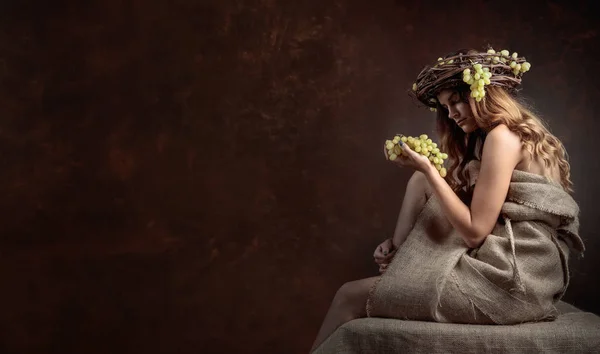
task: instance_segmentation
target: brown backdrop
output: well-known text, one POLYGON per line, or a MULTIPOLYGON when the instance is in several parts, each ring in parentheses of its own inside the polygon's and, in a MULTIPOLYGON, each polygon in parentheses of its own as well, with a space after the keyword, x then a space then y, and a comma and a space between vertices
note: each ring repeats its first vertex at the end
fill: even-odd
POLYGON ((4 353, 307 353, 335 290, 345 282, 377 273, 371 257, 375 245, 391 235, 410 171, 395 168, 382 159, 381 141, 397 132, 413 135, 433 132, 432 113, 415 107, 406 94, 421 66, 456 48, 492 46, 522 53, 534 64, 526 75, 523 90, 570 152, 576 198, 581 204, 581 233, 589 248, 585 258, 573 261, 573 281, 566 300, 600 314, 598 215, 598 126, 600 65, 597 14, 591 4, 571 2, 510 5, 491 1, 463 1, 461 5, 437 5, 433 2, 327 0, 295 1, 256 0, 88 1, 27 1, 3 1, 0 6, 0 204, 2 217, 0 247, 0 351, 4 353))

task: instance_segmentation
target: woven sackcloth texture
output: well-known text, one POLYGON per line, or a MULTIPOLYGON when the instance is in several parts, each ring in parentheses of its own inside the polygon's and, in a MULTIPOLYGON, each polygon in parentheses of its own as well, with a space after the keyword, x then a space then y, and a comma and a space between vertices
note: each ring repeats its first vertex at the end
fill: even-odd
POLYGON ((456 324, 377 318, 364 318, 351 321, 338 328, 313 354, 360 354, 425 353, 429 354, 446 353, 476 354, 483 353, 508 353, 512 354, 531 353, 557 354, 574 353, 600 353, 600 317, 592 313, 581 311, 561 301, 557 305, 559 312, 557 319, 553 321, 510 325, 482 325, 456 324))
MULTIPOLYGON (((435 195, 430 197, 421 211, 413 228, 385 272, 376 283, 367 302, 368 316, 443 322, 481 324, 511 324, 534 321, 551 320, 556 316, 555 302, 562 297, 569 281, 568 259, 569 246, 579 252, 583 252, 583 243, 578 235, 579 221, 579 208, 574 199, 559 186, 536 174, 515 170, 512 175, 507 197, 495 228, 478 249, 469 249, 444 215, 435 195)), ((480 165, 477 160, 466 166, 470 186, 475 185, 480 165)))

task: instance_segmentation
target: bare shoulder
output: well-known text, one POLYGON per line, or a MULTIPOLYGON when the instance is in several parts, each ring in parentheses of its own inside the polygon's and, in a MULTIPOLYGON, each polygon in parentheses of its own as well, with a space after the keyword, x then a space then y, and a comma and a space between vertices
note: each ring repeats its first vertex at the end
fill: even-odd
POLYGON ((504 144, 508 147, 515 146, 521 147, 521 140, 519 136, 508 128, 505 124, 499 124, 490 131, 487 135, 486 141, 487 143, 487 139, 491 139, 495 144, 504 144))
POLYGON ((498 159, 503 160, 510 164, 514 163, 513 168, 522 158, 522 143, 520 137, 503 124, 500 124, 488 132, 483 148, 483 158, 487 157, 489 159, 498 159))

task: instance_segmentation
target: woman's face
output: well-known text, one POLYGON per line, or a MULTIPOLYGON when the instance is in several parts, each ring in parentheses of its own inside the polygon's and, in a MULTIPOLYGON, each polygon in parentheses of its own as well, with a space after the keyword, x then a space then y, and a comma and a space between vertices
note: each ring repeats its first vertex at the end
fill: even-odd
POLYGON ((472 111, 468 102, 463 100, 459 92, 453 90, 447 89, 440 92, 437 97, 439 102, 448 112, 448 117, 452 120, 466 133, 470 133, 474 131, 478 128, 477 124, 473 116, 472 111))

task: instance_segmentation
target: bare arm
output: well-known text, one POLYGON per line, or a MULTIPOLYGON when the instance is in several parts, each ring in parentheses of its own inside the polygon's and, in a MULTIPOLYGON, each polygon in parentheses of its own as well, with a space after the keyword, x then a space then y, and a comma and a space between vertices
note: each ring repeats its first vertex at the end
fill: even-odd
POLYGON ((494 227, 507 194, 513 170, 520 160, 521 152, 521 143, 519 137, 502 124, 492 130, 487 137, 483 149, 481 167, 474 191, 470 208, 464 204, 446 182, 433 167, 426 171, 425 175, 439 200, 442 208, 450 223, 455 227, 469 247, 476 248, 482 243, 494 227))

